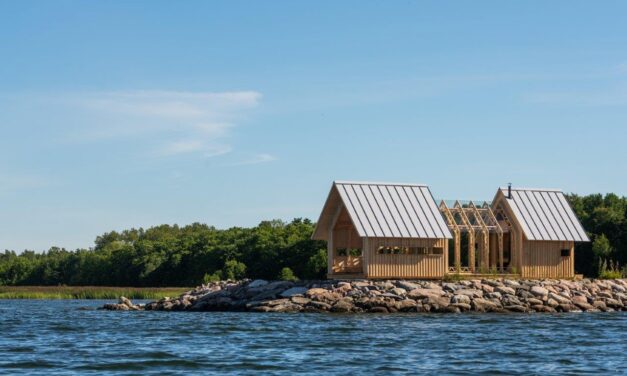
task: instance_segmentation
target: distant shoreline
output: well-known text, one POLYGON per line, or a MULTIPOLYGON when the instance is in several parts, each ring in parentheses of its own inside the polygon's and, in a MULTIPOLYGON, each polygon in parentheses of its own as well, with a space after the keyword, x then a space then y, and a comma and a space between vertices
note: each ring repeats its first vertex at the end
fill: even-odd
POLYGON ((121 296, 127 296, 131 299, 159 299, 170 296, 177 296, 190 289, 185 287, 126 287, 104 286, 0 286, 0 299, 117 299, 121 296))

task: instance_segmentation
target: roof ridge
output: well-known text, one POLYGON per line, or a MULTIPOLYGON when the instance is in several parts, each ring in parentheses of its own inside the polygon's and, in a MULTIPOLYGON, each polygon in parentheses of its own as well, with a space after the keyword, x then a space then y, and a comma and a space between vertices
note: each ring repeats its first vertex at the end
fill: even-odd
POLYGON ((341 180, 337 180, 332 183, 337 184, 343 184, 362 185, 366 185, 389 186, 406 186, 425 187, 429 187, 425 184, 415 183, 409 183, 387 182, 383 182, 361 181, 351 181, 341 180))
MULTIPOLYGON (((537 188, 517 187, 512 187, 510 188, 514 191, 531 191, 552 192, 559 192, 563 193, 563 190, 559 189, 551 188, 537 188)), ((501 187, 498 189, 507 191, 509 187, 501 187)))

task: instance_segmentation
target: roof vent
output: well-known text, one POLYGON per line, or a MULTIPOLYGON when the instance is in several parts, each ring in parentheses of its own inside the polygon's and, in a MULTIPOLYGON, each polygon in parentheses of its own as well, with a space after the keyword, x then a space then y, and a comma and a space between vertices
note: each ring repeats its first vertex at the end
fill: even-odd
POLYGON ((512 199, 512 190, 511 192, 512 184, 510 183, 508 183, 508 199, 512 199))

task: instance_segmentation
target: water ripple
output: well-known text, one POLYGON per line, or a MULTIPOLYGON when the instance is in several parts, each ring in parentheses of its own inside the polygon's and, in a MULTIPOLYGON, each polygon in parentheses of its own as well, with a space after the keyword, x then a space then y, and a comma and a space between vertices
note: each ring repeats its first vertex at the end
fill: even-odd
POLYGON ((0 374, 153 374, 247 374, 256 373, 281 375, 304 374, 393 374, 438 373, 460 375, 539 374, 627 374, 627 313, 585 314, 478 314, 450 315, 426 314, 362 315, 148 312, 112 312, 95 310, 103 301, 0 301, 0 374))

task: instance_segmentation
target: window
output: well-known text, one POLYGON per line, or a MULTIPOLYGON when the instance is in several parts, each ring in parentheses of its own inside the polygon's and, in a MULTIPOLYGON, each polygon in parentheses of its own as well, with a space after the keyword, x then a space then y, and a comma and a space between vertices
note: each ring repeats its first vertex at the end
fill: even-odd
POLYGON ((570 255, 570 249, 562 249, 561 252, 561 256, 564 257, 569 257, 570 255))
POLYGON ((432 254, 437 255, 442 255, 444 253, 444 249, 441 247, 434 247, 432 250, 432 254))
POLYGON ((354 257, 361 256, 362 252, 363 251, 359 248, 340 248, 336 249, 336 255, 339 256, 349 256, 349 255, 354 257))
POLYGON ((385 254, 408 255, 443 255, 443 248, 439 247, 435 248, 419 247, 409 247, 387 246, 380 246, 377 251, 378 254, 385 254))

